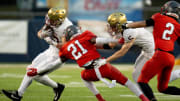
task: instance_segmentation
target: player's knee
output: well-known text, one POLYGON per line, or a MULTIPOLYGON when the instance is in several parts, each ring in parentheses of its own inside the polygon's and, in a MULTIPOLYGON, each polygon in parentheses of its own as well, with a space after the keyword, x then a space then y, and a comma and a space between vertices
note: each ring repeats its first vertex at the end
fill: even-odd
POLYGON ((36 76, 37 74, 37 68, 29 67, 27 69, 27 75, 33 77, 31 76, 36 76))
POLYGON ((166 90, 166 88, 162 86, 163 87, 158 87, 158 91, 162 93, 166 90))
POLYGON ((81 78, 85 80, 86 75, 85 77, 85 71, 83 71, 85 70, 81 71, 81 78))
POLYGON ((136 72, 133 72, 132 77, 133 75, 133 79, 136 83, 137 82, 138 76, 136 72))

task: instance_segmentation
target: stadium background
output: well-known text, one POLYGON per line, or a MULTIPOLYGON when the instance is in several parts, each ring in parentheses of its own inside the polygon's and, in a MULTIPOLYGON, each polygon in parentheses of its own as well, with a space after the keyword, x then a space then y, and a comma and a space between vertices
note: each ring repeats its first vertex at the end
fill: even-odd
MULTIPOLYGON (((109 37, 105 30, 107 16, 113 12, 120 11, 126 13, 128 20, 132 20, 136 21, 145 19, 149 17, 154 13, 160 11, 160 6, 169 0, 152 0, 152 6, 147 5, 144 0, 1 0, 0 3, 0 90, 5 89, 8 90, 17 90, 20 85, 23 78, 26 72, 26 68, 33 58, 46 49, 48 46, 45 41, 38 39, 36 35, 37 31, 41 28, 44 23, 44 16, 47 12, 50 7, 57 6, 65 7, 68 11, 68 17, 74 24, 82 26, 83 30, 88 29, 92 31, 97 35, 102 36, 109 37)), ((78 64, 73 64, 67 63, 62 68, 55 71, 47 75, 55 81, 62 83, 66 85, 66 88, 60 100, 61 101, 97 101, 95 97, 85 86, 80 78, 80 73, 83 68, 78 68, 78 64)), ((96 87, 99 89, 103 97, 108 101, 140 101, 136 96, 125 87, 120 86, 122 85, 117 85, 113 88, 108 88, 104 83, 100 82, 95 82, 96 87)), ((23 96, 22 101, 51 101, 54 95, 52 89, 37 82, 33 82, 33 83, 27 90, 23 96)), ((133 82, 132 75, 134 64, 133 64, 139 52, 139 47, 133 46, 129 52, 123 57, 113 62, 116 64, 112 64, 118 69, 133 82)), ((156 77, 150 81, 150 84, 158 101, 179 101, 180 96, 175 96, 163 94, 159 93, 157 89, 157 82, 156 77)), ((107 57, 121 47, 119 46, 114 50, 99 50, 103 56, 107 57)), ((175 55, 177 58, 180 53, 180 48, 176 43, 175 48, 175 55)), ((7 97, 3 95, 1 91, 0 92, 0 101, 10 101, 7 97)), ((169 84, 175 86, 180 87, 180 79, 178 79, 169 84)), ((180 69, 180 65, 178 65, 173 68, 176 69, 180 69)), ((147 29, 151 31, 151 27, 147 29)))
MULTIPOLYGON (((82 26, 83 30, 89 29, 97 35, 100 36, 110 37, 109 36, 106 31, 106 20, 108 15, 114 12, 122 12, 126 14, 128 20, 137 21, 145 19, 150 17, 154 13, 160 11, 160 7, 168 0, 152 0, 152 4, 151 6, 146 3, 146 0, 1 0, 0 7, 0 62, 31 62, 34 57, 41 52, 47 48, 48 46, 44 40, 38 39, 36 35, 37 31, 41 28, 44 23, 44 16, 47 12, 50 7, 63 7, 67 9, 68 13, 68 18, 76 25, 82 26)), ((129 52, 123 57, 113 62, 115 63, 133 63, 139 53, 140 48, 134 45, 129 52)), ((102 56, 106 57, 110 55, 121 47, 119 46, 112 50, 99 50, 102 56)), ((176 43, 174 52, 177 59, 180 52, 180 48, 176 43)), ((151 28, 149 28, 151 32, 151 28)))

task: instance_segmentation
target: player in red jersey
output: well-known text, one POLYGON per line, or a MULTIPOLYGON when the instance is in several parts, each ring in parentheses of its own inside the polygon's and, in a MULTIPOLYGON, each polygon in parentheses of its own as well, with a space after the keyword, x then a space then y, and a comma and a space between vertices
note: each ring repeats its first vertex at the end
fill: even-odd
POLYGON ((92 81, 97 81, 101 80, 102 81, 110 87, 110 88, 114 86, 115 82, 111 83, 105 80, 104 78, 106 78, 110 80, 117 81, 117 83, 121 84, 128 87, 131 91, 135 93, 142 101, 149 101, 147 97, 144 96, 144 95, 138 87, 134 84, 117 69, 108 63, 99 67, 97 65, 95 66, 92 64, 96 61, 100 61, 102 59, 96 48, 95 44, 113 42, 117 42, 116 40, 112 39, 104 38, 100 38, 95 35, 91 32, 90 31, 86 31, 82 33, 78 27, 72 25, 67 28, 64 33, 65 33, 66 41, 69 41, 65 44, 64 44, 60 50, 59 54, 61 58, 65 59, 63 60, 70 59, 75 60, 78 64, 80 67, 85 68, 81 73, 81 77, 85 83, 86 86, 90 85, 94 88, 90 88, 90 89, 99 101, 105 101, 93 84, 92 81))
POLYGON ((171 86, 168 86, 168 82, 170 78, 171 72, 173 68, 174 64, 175 58, 173 54, 174 46, 175 41, 179 38, 180 38, 180 25, 178 22, 179 19, 180 21, 180 5, 178 2, 174 1, 170 1, 166 3, 165 3, 163 7, 162 6, 162 11, 163 12, 154 14, 151 18, 145 21, 141 21, 128 24, 124 25, 124 28, 133 28, 149 26, 154 26, 153 33, 154 38, 155 42, 155 53, 151 59, 145 64, 138 79, 138 83, 141 88, 147 97, 152 101, 157 101, 153 94, 152 90, 148 84, 149 80, 153 78, 156 74, 158 77, 158 88, 159 92, 167 94, 178 95, 180 95, 180 88, 175 87, 171 86))

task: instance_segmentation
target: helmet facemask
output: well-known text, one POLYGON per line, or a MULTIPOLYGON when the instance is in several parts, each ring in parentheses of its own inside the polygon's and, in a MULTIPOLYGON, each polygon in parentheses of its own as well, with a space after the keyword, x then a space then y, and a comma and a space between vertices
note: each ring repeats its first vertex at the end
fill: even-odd
POLYGON ((72 39, 74 37, 82 33, 80 28, 79 27, 74 25, 72 25, 68 26, 64 31, 63 34, 65 35, 66 41, 68 41, 72 39))
POLYGON ((177 20, 180 19, 180 4, 178 2, 174 1, 170 1, 166 2, 163 6, 162 8, 161 6, 161 12, 162 14, 171 16, 176 18, 177 20))

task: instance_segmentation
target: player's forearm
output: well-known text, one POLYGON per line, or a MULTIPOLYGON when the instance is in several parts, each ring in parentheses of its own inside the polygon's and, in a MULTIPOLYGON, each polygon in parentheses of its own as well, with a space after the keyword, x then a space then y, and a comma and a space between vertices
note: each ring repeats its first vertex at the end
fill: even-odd
POLYGON ((117 39, 107 38, 97 37, 95 41, 96 41, 96 44, 103 44, 114 43, 118 43, 118 40, 117 39))
POLYGON ((146 25, 146 21, 137 21, 139 22, 135 22, 126 24, 126 27, 129 28, 134 28, 145 27, 146 25))
POLYGON ((42 30, 39 30, 37 33, 38 38, 42 39, 42 35, 41 34, 42 30))
POLYGON ((122 45, 122 48, 120 50, 116 52, 111 56, 106 59, 106 62, 110 62, 119 58, 123 56, 125 55, 123 54, 126 54, 129 49, 129 48, 125 46, 123 47, 122 45))
POLYGON ((124 44, 120 50, 115 53, 111 56, 106 59, 106 62, 110 62, 125 55, 130 48, 131 48, 133 44, 136 39, 135 38, 133 39, 129 42, 124 44))

